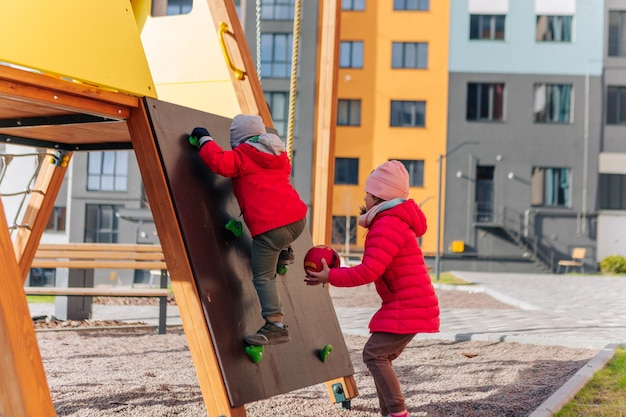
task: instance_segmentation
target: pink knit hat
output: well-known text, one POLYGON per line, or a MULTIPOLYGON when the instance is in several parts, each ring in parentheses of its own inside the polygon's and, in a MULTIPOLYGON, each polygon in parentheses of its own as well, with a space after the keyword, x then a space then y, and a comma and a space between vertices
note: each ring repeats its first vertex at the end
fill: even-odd
POLYGON ((409 192, 409 176, 408 172, 403 164, 395 159, 384 163, 377 167, 370 175, 367 179, 365 185, 365 191, 370 194, 386 201, 396 198, 400 198, 407 199, 409 192))

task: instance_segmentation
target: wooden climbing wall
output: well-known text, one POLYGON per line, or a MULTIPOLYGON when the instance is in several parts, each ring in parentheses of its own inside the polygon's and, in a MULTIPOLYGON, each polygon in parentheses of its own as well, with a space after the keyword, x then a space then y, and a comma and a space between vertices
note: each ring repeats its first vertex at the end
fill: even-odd
POLYGON ((306 230, 293 246, 297 258, 285 276, 278 276, 286 323, 292 338, 290 343, 266 347, 264 358, 256 365, 245 353, 243 337, 254 332, 263 324, 258 299, 253 285, 249 259, 251 240, 248 230, 244 227, 244 236, 236 238, 224 227, 229 218, 243 220, 232 192, 230 180, 213 174, 200 160, 195 149, 187 143, 188 134, 195 126, 205 126, 224 149, 230 149, 229 136, 230 119, 145 97, 143 101, 149 126, 142 127, 138 117, 131 118, 131 135, 149 200, 160 236, 167 236, 174 221, 180 232, 186 253, 179 253, 162 238, 168 268, 176 270, 177 256, 187 256, 189 261, 230 402, 233 407, 334 379, 353 375, 353 369, 327 288, 305 286, 304 281, 303 256, 312 245, 310 234, 306 230), (175 218, 159 219, 160 206, 168 201, 172 201, 175 218), (318 351, 327 344, 332 344, 334 349, 325 363, 319 359, 318 351), (167 189, 158 189, 149 181, 164 175, 167 189), (154 141, 153 147, 140 143, 151 135, 154 141))

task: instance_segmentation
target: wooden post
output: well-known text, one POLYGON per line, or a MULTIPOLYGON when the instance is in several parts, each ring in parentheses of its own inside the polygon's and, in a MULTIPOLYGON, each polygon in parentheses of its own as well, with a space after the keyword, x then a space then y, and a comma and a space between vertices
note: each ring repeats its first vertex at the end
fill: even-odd
POLYGON ((341 11, 341 0, 320 0, 320 22, 318 32, 320 38, 318 48, 318 82, 316 119, 314 157, 313 192, 312 239, 314 244, 325 244, 330 243, 331 223, 328 218, 332 210, 332 201, 334 166, 334 159, 337 92, 337 72, 339 53, 339 35, 341 11))
POLYGON ((7 249, 12 247, 3 205, 0 200, 0 249, 0 284, 0 352, 0 402, 3 415, 14 417, 51 417, 56 415, 50 394, 27 302, 22 286, 22 275, 16 259, 14 253, 7 249))
POLYGON ((240 23, 234 3, 230 1, 207 1, 216 31, 219 31, 220 23, 225 22, 229 28, 224 38, 230 59, 236 67, 243 69, 244 73, 243 79, 237 78, 234 73, 230 72, 231 78, 241 111, 246 114, 259 114, 267 127, 274 127, 273 123, 256 70, 255 64, 251 56, 245 35, 240 23))
MULTIPOLYGON (((14 245, 15 253, 19 262, 22 280, 19 282, 22 284, 29 271, 40 240, 54 207, 55 201, 62 184, 68 166, 58 166, 48 161, 42 161, 38 175, 33 189, 43 191, 43 195, 37 192, 31 193, 26 211, 23 218, 22 223, 27 224, 30 228, 19 228, 17 234, 14 245)), ((71 153, 67 155, 71 157, 71 153)))

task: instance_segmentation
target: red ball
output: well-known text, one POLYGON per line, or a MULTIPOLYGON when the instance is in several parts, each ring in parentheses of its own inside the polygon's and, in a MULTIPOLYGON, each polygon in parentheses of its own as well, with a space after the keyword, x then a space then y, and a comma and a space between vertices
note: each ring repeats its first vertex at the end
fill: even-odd
POLYGON ((304 258, 304 270, 318 272, 323 269, 321 259, 326 259, 327 265, 331 268, 338 268, 340 265, 340 258, 338 253, 331 247, 324 245, 317 245, 308 250, 304 258))

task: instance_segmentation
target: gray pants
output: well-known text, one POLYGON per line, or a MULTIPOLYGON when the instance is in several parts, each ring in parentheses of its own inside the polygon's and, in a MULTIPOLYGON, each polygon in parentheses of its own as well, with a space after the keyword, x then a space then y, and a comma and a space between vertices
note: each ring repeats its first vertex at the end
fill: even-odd
POLYGON ((282 249, 288 246, 298 238, 303 231, 306 223, 305 219, 301 220, 282 227, 271 230, 255 237, 252 242, 251 263, 253 278, 253 282, 258 295, 262 310, 262 315, 267 321, 274 322, 283 320, 283 311, 276 280, 276 272, 279 255, 282 249))

